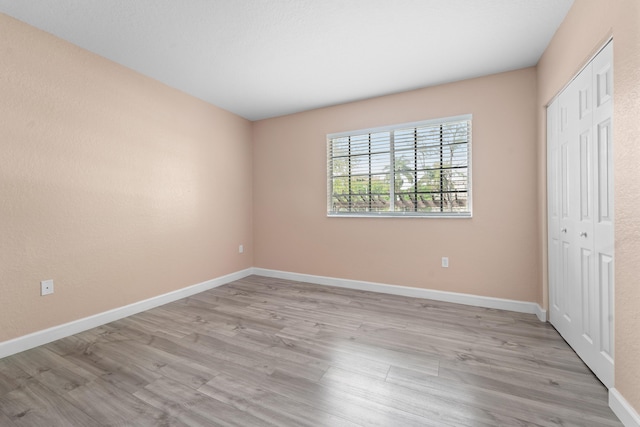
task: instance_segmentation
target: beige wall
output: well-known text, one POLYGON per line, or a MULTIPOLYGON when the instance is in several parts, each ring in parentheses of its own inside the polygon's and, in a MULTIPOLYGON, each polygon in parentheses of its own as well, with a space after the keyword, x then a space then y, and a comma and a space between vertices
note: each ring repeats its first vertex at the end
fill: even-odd
POLYGON ((252 266, 251 123, 19 22, 0 13, 0 245, 0 342, 211 279, 252 266), (39 297, 39 281, 45 279, 55 279, 55 295, 39 297), (245 255, 238 255, 239 242, 247 248, 245 255))
MULTIPOLYGON (((541 228, 545 230, 543 203, 544 198, 545 154, 545 106, 579 70, 604 42, 612 35, 614 40, 614 124, 615 248, 615 386, 636 410, 640 410, 640 315, 640 197, 640 95, 640 2, 636 0, 577 0, 538 64, 538 133, 538 159, 540 175, 539 179, 541 206, 540 210, 541 228)), ((546 241, 541 241, 541 259, 546 259, 546 241)), ((545 303, 547 299, 546 272, 543 290, 545 303)))
POLYGON ((254 123, 254 218, 255 266, 286 271, 433 289, 528 301, 537 301, 541 269, 538 260, 536 141, 536 76, 534 67, 522 70, 265 120, 254 123), (473 113, 473 219, 395 218, 326 218, 326 134, 336 132, 457 115, 473 113), (440 267, 441 256, 449 256, 450 267, 446 269, 440 267))

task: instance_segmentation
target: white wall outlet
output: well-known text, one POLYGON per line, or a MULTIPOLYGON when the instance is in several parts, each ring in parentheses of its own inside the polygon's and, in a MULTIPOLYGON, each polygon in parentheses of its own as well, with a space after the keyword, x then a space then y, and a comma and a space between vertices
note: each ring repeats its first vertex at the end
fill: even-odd
POLYGON ((49 295, 54 293, 54 281, 52 280, 43 280, 45 281, 41 281, 41 296, 49 295))
POLYGON ((241 255, 244 251, 244 248, 242 244, 240 245, 239 246, 238 251, 241 255))
POLYGON ((443 268, 448 268, 449 266, 449 261, 448 257, 442 257, 442 259, 441 264, 443 268))

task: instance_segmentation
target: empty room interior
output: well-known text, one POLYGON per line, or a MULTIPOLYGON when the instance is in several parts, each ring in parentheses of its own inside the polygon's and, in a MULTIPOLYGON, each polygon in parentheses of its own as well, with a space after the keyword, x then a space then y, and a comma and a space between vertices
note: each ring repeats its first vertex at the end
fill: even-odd
POLYGON ((371 426, 640 426, 640 2, 636 0, 277 0, 145 1, 0 0, 0 426, 371 426))

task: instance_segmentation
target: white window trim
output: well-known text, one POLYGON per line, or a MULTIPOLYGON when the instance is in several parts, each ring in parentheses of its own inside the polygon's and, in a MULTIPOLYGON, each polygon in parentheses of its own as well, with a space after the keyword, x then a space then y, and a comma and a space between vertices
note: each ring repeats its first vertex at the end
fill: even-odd
MULTIPOLYGON (((467 147, 468 153, 467 200, 468 212, 431 212, 425 213, 411 212, 330 212, 331 200, 332 199, 330 184, 331 173, 327 163, 327 174, 326 178, 327 188, 327 217, 335 218, 348 217, 364 218, 381 217, 404 218, 431 218, 464 219, 472 218, 473 214, 472 193, 473 195, 472 182, 472 136, 470 133, 467 147)), ((419 127, 450 122, 467 120, 473 122, 472 114, 461 115, 420 121, 354 130, 328 134, 326 136, 326 141, 327 151, 329 148, 329 141, 336 138, 345 137, 370 133, 387 132, 391 132, 412 127, 419 127)), ((394 147, 392 143, 391 148, 392 155, 394 147)), ((329 154, 328 151, 326 161, 328 161, 329 154)), ((391 195, 393 196, 393 189, 391 189, 391 195)))

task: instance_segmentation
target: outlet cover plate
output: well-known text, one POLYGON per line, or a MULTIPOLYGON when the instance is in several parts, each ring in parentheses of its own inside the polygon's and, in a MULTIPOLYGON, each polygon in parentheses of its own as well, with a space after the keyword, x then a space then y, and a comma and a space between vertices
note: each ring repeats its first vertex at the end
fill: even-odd
POLYGON ((43 280, 45 281, 41 281, 41 296, 49 295, 54 293, 54 284, 53 280, 43 280))

